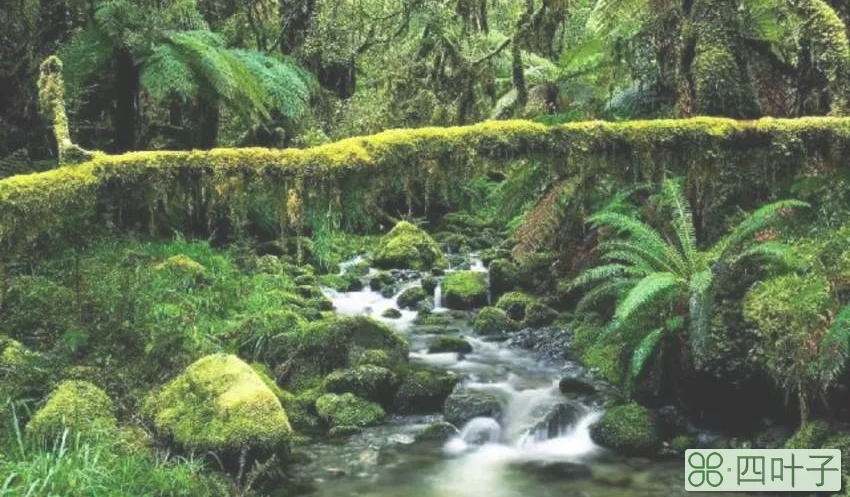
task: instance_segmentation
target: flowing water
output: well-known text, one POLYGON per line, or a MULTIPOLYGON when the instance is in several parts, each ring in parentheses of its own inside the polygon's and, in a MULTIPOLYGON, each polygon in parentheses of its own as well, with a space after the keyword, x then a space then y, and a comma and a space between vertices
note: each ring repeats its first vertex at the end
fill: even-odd
MULTIPOLYGON (((503 408, 499 419, 480 417, 471 420, 454 436, 443 442, 418 440, 417 436, 429 423, 443 419, 441 415, 394 417, 384 424, 348 438, 318 443, 305 448, 310 458, 299 469, 310 481, 314 495, 322 497, 555 497, 684 496, 684 464, 681 460, 662 461, 621 457, 597 446, 590 438, 589 427, 603 413, 599 407, 565 399, 556 383, 568 372, 581 371, 581 366, 567 361, 547 361, 532 352, 472 337, 466 318, 456 318, 452 325, 472 344, 473 352, 462 357, 455 353, 427 354, 427 345, 432 337, 418 332, 414 325, 415 311, 403 311, 400 319, 381 318, 382 311, 395 306, 395 297, 385 298, 367 288, 363 291, 342 293, 326 290, 340 315, 368 315, 386 323, 407 336, 410 343, 410 361, 423 367, 453 371, 463 377, 463 388, 485 391, 499 398, 503 408), (551 414, 566 411, 567 415, 559 416, 551 414)), ((436 312, 449 312, 440 306, 440 291, 435 296, 436 312)), ((483 266, 474 258, 470 267, 481 271, 483 266)), ((412 280, 400 289, 420 283, 412 280)))

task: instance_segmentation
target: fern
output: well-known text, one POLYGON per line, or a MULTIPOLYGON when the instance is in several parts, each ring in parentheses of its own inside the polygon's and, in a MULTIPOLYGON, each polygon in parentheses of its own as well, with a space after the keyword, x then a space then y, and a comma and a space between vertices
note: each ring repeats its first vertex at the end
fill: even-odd
POLYGON ((627 378, 627 387, 631 390, 637 380, 643 372, 650 358, 654 356, 658 344, 663 334, 663 327, 649 332, 640 342, 633 352, 629 367, 627 378))
POLYGON ((596 226, 606 226, 616 230, 619 234, 628 233, 634 243, 639 245, 658 260, 664 261, 667 266, 674 272, 682 270, 687 266, 683 257, 672 247, 650 226, 635 218, 620 214, 603 212, 590 217, 589 221, 596 226))
POLYGON ((694 226, 692 213, 688 204, 682 193, 682 188, 679 181, 666 181, 663 186, 664 202, 672 208, 673 217, 672 215, 673 224, 683 257, 689 271, 694 271, 694 259, 696 256, 696 235, 694 226))
POLYGON ((632 288, 623 301, 617 308, 614 318, 611 324, 611 329, 615 330, 625 325, 636 312, 641 311, 667 297, 678 286, 683 283, 677 275, 670 273, 653 273, 643 278, 632 288))
POLYGON ((248 69, 268 96, 271 107, 283 115, 290 118, 296 118, 304 114, 308 108, 310 98, 317 84, 311 74, 298 66, 290 60, 278 60, 255 51, 245 50, 233 50, 234 54, 248 69))
POLYGON ((827 331, 821 338, 820 345, 821 352, 817 361, 812 364, 811 373, 821 384, 824 388, 834 382, 844 369, 850 356, 850 306, 846 306, 836 317, 827 331))
POLYGON ((711 268, 707 268, 693 275, 689 283, 689 314, 691 325, 689 336, 697 363, 701 363, 705 344, 708 333, 713 303, 713 276, 711 268))
POLYGON ((723 259, 729 257, 732 250, 736 249, 748 239, 752 237, 758 232, 766 228, 776 221, 781 213, 788 209, 809 208, 810 204, 796 200, 783 200, 766 205, 760 208, 750 215, 740 224, 736 228, 733 232, 720 240, 712 251, 717 259, 723 259))

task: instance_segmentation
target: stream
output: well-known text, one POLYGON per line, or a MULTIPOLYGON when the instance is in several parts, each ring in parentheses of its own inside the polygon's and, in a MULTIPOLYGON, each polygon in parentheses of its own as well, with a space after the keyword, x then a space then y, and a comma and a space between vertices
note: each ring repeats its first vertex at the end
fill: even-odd
MULTIPOLYGON (((433 313, 452 317, 450 328, 466 338, 472 346, 472 353, 427 353, 428 343, 434 337, 414 324, 417 312, 403 309, 399 319, 382 318, 382 312, 395 306, 397 295, 407 287, 421 284, 417 277, 403 283, 394 297, 386 298, 371 289, 343 293, 324 289, 339 315, 368 315, 391 326, 409 339, 411 364, 425 368, 454 371, 462 378, 461 388, 486 392, 498 398, 503 409, 497 417, 474 417, 445 441, 423 440, 417 437, 430 423, 444 419, 441 414, 422 416, 392 416, 383 424, 347 438, 317 442, 309 446, 310 457, 298 470, 310 480, 311 494, 321 497, 569 497, 684 496, 684 461, 675 458, 663 461, 620 456, 595 445, 588 430, 604 411, 599 405, 565 397, 558 388, 558 381, 565 376, 585 377, 587 373, 580 365, 557 356, 563 354, 546 354, 513 346, 515 340, 486 341, 472 335, 468 315, 440 307, 439 284, 433 313)), ((487 271, 474 256, 467 266, 474 270, 487 271)))

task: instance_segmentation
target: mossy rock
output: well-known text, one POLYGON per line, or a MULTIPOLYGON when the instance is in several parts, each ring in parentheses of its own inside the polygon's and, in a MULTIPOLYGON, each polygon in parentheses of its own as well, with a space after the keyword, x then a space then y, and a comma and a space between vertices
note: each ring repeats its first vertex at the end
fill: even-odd
POLYGON ((352 426, 346 425, 344 426, 336 426, 332 428, 328 431, 328 436, 332 438, 338 438, 347 437, 359 434, 363 431, 361 427, 357 426, 352 426))
POLYGON ((460 271, 451 273, 444 277, 441 284, 443 299, 445 306, 451 309, 460 310, 468 310, 487 305, 487 287, 486 274, 484 273, 469 271, 460 271))
POLYGON ((381 291, 384 287, 393 286, 397 283, 396 279, 390 272, 384 271, 380 271, 372 277, 369 281, 369 287, 374 291, 381 291))
POLYGON ((523 327, 539 328, 551 325, 558 317, 557 311, 539 301, 533 301, 526 306, 525 313, 525 318, 523 321, 523 327))
POLYGON ((398 319, 402 317, 402 313, 398 309, 394 308, 389 308, 382 312, 381 316, 388 319, 398 319))
POLYGON ((191 365, 181 374, 166 384, 160 391, 152 393, 145 401, 144 412, 151 417, 159 433, 171 437, 183 446, 195 449, 222 450, 238 450, 246 447, 276 449, 284 446, 292 432, 289 421, 278 396, 255 370, 234 355, 216 354, 202 358, 191 365))
POLYGON ((439 285, 439 281, 435 277, 431 276, 425 276, 421 281, 421 285, 423 290, 425 291, 427 295, 433 297, 435 289, 439 285))
POLYGON ((311 274, 303 274, 294 278, 295 284, 299 286, 317 286, 319 282, 315 275, 311 274))
POLYGON ((296 291, 298 295, 306 299, 310 299, 321 298, 325 296, 318 287, 313 285, 300 285, 296 287, 296 291))
POLYGON ((652 455, 659 445, 659 437, 656 420, 649 410, 635 403, 612 407, 591 428, 590 432, 592 440, 600 445, 628 455, 652 455))
POLYGON ((430 345, 428 349, 428 353, 442 353, 455 352, 461 354, 466 354, 472 352, 473 349, 470 343, 465 339, 461 337, 449 335, 444 335, 442 336, 438 336, 430 345))
POLYGON ((333 302, 329 299, 323 295, 320 295, 315 297, 311 298, 306 301, 307 306, 316 309, 320 311, 331 311, 334 309, 333 302))
POLYGON ((443 421, 437 421, 426 426, 424 430, 416 436, 417 440, 444 442, 454 436, 458 435, 460 432, 455 426, 450 423, 443 421))
POLYGON ((278 372, 279 382, 296 392, 314 386, 326 375, 334 371, 351 367, 368 351, 377 350, 381 351, 386 355, 387 361, 383 366, 393 370, 407 363, 409 348, 405 339, 389 327, 368 317, 360 316, 326 319, 308 324, 301 333, 289 338, 291 349, 297 352, 289 359, 286 370, 278 372))
POLYGON ((485 307, 477 314, 472 323, 474 333, 480 335, 486 335, 502 333, 516 330, 516 323, 511 320, 505 311, 495 307, 485 307))
POLYGON ((371 349, 363 352, 355 361, 355 366, 370 365, 378 366, 389 369, 397 365, 393 363, 386 351, 378 349, 371 349))
POLYGON ((400 308, 405 309, 415 310, 418 303, 426 299, 428 295, 422 287, 411 287, 404 290, 399 296, 396 301, 397 304, 400 308))
POLYGON ((506 312, 509 317, 515 321, 520 322, 525 319, 527 307, 533 302, 537 300, 534 296, 521 292, 508 292, 500 297, 496 303, 496 307, 506 312))
POLYGON ((330 275, 324 275, 319 278, 319 284, 325 287, 330 288, 338 292, 347 292, 358 291, 363 288, 363 284, 358 276, 350 275, 328 274, 330 275))
POLYGON ((385 416, 385 412, 378 404, 362 399, 351 393, 339 394, 327 394, 320 397, 316 400, 316 409, 321 419, 332 428, 344 426, 366 427, 378 424, 385 416))
POLYGON ((326 390, 331 393, 352 393, 358 396, 378 403, 385 406, 390 405, 396 388, 398 384, 398 378, 396 374, 384 367, 373 365, 362 365, 350 369, 333 372, 326 377, 324 383, 326 390))
POLYGON ((374 266, 385 269, 410 269, 427 270, 437 265, 442 257, 442 253, 437 243, 425 232, 411 223, 403 221, 397 224, 389 233, 382 238, 373 258, 374 266))
POLYGON ((493 299, 497 299, 505 293, 515 290, 518 286, 518 268, 514 263, 505 259, 497 259, 490 262, 488 271, 489 273, 490 291, 493 299))
POLYGON ((393 405, 396 411, 405 414, 422 414, 440 412, 446 399, 460 380, 456 374, 449 372, 436 372, 428 370, 410 370, 402 379, 401 383, 394 396, 393 405))
POLYGON ((413 324, 419 326, 448 326, 452 323, 452 319, 446 316, 438 315, 423 315, 415 317, 413 324))
POLYGON ((105 392, 90 382, 72 380, 62 382, 49 396, 42 408, 37 411, 26 427, 27 432, 39 437, 52 438, 62 433, 66 428, 76 432, 96 432, 111 431, 116 429, 116 421, 113 402, 105 392))

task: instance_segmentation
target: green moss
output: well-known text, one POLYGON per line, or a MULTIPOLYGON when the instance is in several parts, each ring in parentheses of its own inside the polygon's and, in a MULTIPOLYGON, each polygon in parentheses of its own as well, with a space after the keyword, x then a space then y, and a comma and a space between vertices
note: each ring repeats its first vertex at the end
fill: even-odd
POLYGON ((392 308, 387 308, 381 315, 382 317, 390 319, 398 319, 402 317, 402 313, 398 309, 392 308))
POLYGON ((691 436, 685 435, 678 435, 671 440, 670 445, 672 449, 678 452, 683 453, 687 450, 695 447, 695 442, 691 436))
POLYGON ((828 423, 821 420, 815 420, 808 423, 793 434, 791 438, 785 442, 784 449, 808 449, 819 448, 831 434, 831 429, 828 423))
POLYGON ((278 399, 282 401, 287 394, 277 385, 276 381, 272 379, 272 373, 268 366, 262 363, 254 362, 250 364, 250 366, 258 376, 265 386, 270 389, 278 399))
POLYGON ((525 318, 522 326, 534 328, 548 326, 552 324, 558 316, 558 313, 553 309, 540 302, 535 301, 528 304, 525 311, 525 318))
POLYGON ((158 431, 173 438, 182 445, 196 449, 230 450, 246 447, 276 448, 285 443, 291 434, 291 427, 277 395, 251 367, 233 355, 217 354, 202 358, 191 365, 183 373, 166 384, 161 390, 150 395, 145 403, 145 412, 151 416, 158 431))
POLYGON ((320 397, 316 400, 316 409, 321 419, 331 427, 350 426, 364 427, 377 424, 384 418, 385 412, 378 404, 362 399, 349 392, 341 395, 333 394, 327 394, 320 397))
POLYGON ((82 381, 64 381, 49 396, 43 407, 37 411, 26 427, 27 431, 37 436, 52 438, 62 433, 67 428, 76 431, 91 431, 114 430, 116 426, 116 421, 113 402, 104 391, 91 383, 82 381))
POLYGON ((394 366, 394 363, 386 351, 378 349, 365 350, 356 360, 355 366, 370 365, 378 366, 386 368, 390 368, 394 366))
POLYGON ((471 345, 465 338, 448 335, 443 335, 435 338, 433 342, 429 345, 428 352, 431 353, 438 353, 455 352, 463 354, 469 353, 473 350, 471 345))
POLYGON ((399 222, 382 240, 375 253, 373 260, 375 266, 386 269, 430 269, 436 265, 443 256, 437 244, 428 234, 409 222, 399 222))
POLYGON ((38 82, 40 108, 42 113, 52 125, 57 144, 60 165, 73 164, 84 162, 94 157, 95 153, 84 150, 72 142, 70 137, 69 126, 65 105, 65 88, 62 76, 63 64, 59 58, 54 55, 44 60, 40 66, 40 72, 38 82))
POLYGON ((3 306, 0 310, 0 331, 33 347, 48 346, 60 337, 77 328, 74 316, 79 314, 73 292, 68 288, 57 284, 49 279, 38 276, 21 276, 10 280, 4 297, 3 306))
POLYGON ((624 377, 624 369, 622 359, 625 344, 621 343, 595 343, 587 347, 580 359, 584 365, 595 372, 602 378, 614 384, 621 384, 624 377))
POLYGON ((496 307, 506 312, 509 317, 516 321, 521 321, 525 319, 527 306, 538 299, 526 293, 514 291, 516 292, 509 292, 501 296, 496 303, 496 307))
POLYGON ((656 421, 649 410, 639 405, 633 403, 610 408, 591 428, 591 438, 598 444, 626 454, 651 454, 658 446, 659 442, 656 421))
POLYGON ((410 287, 402 292, 397 299, 396 303, 400 308, 414 310, 417 304, 427 298, 427 295, 425 291, 422 287, 410 287))
POLYGON ((386 287, 395 286, 396 281, 390 272, 386 271, 381 271, 376 274, 370 279, 369 284, 370 288, 375 291, 379 291, 386 287))
POLYGON ((333 372, 325 378, 324 384, 327 391, 331 393, 352 393, 362 398, 368 399, 386 406, 390 404, 398 381, 397 375, 388 369, 383 367, 372 365, 362 365, 350 369, 333 372))
POLYGON ((459 271, 451 273, 444 277, 441 283, 443 299, 445 306, 451 309, 464 310, 471 309, 487 305, 487 289, 486 274, 484 273, 469 271, 459 271))
POLYGON ((412 370, 405 375, 395 395, 393 405, 398 412, 409 414, 438 412, 442 410, 444 401, 451 393, 455 386, 460 380, 454 373, 442 373, 425 370, 412 370))
POLYGON ((494 307, 485 307, 477 314, 472 323, 474 333, 481 335, 485 335, 513 331, 516 329, 516 323, 509 318, 506 312, 501 309, 494 307))
POLYGON ((363 285, 359 277, 354 275, 348 274, 341 275, 335 274, 331 274, 327 275, 324 275, 319 278, 319 283, 323 286, 330 288, 338 292, 343 292, 356 291, 362 288, 363 285))
POLYGON ((491 262, 488 268, 491 293, 493 298, 497 299, 506 293, 514 290, 518 287, 519 270, 516 264, 505 259, 496 259, 491 262))

